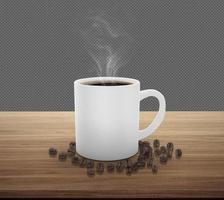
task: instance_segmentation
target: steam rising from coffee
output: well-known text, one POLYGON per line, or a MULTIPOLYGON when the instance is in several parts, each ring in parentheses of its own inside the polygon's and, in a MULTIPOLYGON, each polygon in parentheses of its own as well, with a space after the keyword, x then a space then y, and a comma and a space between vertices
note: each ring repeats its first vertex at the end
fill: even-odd
POLYGON ((80 34, 84 42, 84 45, 88 52, 91 57, 93 58, 97 65, 97 74, 100 76, 115 76, 119 68, 127 63, 131 57, 134 48, 133 47, 134 41, 132 37, 125 31, 122 25, 119 21, 115 19, 110 17, 104 13, 102 14, 93 14, 83 17, 82 15, 82 28, 80 28, 80 34))

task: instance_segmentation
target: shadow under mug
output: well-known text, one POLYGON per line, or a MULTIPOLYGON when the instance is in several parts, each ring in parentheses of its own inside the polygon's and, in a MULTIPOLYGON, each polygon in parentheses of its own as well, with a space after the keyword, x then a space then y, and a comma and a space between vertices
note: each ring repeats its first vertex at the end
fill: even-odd
POLYGON ((159 126, 164 119, 166 108, 166 104, 164 96, 159 92, 153 89, 149 89, 140 91, 140 82, 135 79, 119 77, 95 77, 91 78, 86 78, 77 80, 74 82, 75 108, 75 125, 76 147, 77 153, 84 157, 91 159, 108 161, 124 159, 132 156, 138 152, 138 141, 152 134, 159 126), (159 110, 154 119, 148 127, 142 130, 139 130, 139 119, 140 101, 147 97, 156 97, 159 102, 159 110), (108 82, 113 84, 107 84, 108 82))

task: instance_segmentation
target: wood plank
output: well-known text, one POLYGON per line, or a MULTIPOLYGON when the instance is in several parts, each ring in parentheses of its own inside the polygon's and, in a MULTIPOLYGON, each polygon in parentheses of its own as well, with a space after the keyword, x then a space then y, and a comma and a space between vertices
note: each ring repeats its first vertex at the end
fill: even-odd
MULTIPOLYGON (((146 139, 151 141, 156 138, 160 139, 162 144, 164 144, 170 141, 174 142, 175 146, 183 149, 183 157, 179 160, 173 159, 166 165, 160 166, 158 175, 154 175, 147 168, 129 176, 125 174, 109 174, 106 172, 102 175, 97 175, 91 178, 86 175, 86 170, 84 169, 72 166, 70 162, 59 162, 57 159, 48 157, 48 148, 54 144, 59 150, 65 150, 70 142, 74 137, 74 112, 0 112, 0 197, 224 197, 224 112, 168 112, 164 122, 158 130, 150 137, 146 139)), ((140 128, 145 128, 153 118, 155 114, 154 112, 141 112, 140 128)))

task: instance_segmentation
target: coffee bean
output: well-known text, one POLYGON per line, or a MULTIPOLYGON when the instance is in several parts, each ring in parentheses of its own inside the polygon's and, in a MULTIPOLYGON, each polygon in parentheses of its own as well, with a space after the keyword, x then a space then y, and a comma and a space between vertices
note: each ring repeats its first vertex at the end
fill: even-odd
POLYGON ((145 160, 145 156, 141 154, 139 155, 138 156, 137 160, 140 161, 144 161, 145 160))
POLYGON ((132 160, 128 160, 127 163, 126 168, 131 167, 132 167, 133 163, 132 160))
POLYGON ((149 150, 150 152, 149 147, 150 146, 144 146, 143 149, 142 155, 143 155, 145 159, 149 158, 149 152, 150 154, 149 150))
POLYGON ((153 149, 150 145, 149 147, 149 154, 148 159, 153 159, 154 155, 153 157, 153 149))
POLYGON ((160 149, 161 154, 166 154, 167 150, 165 146, 161 146, 160 149))
POLYGON ((174 146, 172 142, 168 142, 170 143, 167 143, 167 150, 172 151, 173 151, 174 147, 174 146))
POLYGON ((137 163, 138 168, 144 168, 145 166, 145 161, 143 160, 138 160, 137 163))
POLYGON ((96 172, 99 174, 103 174, 104 170, 104 164, 100 162, 98 164, 97 162, 96 168, 96 172))
POLYGON ((128 159, 126 161, 126 167, 130 166, 134 165, 133 164, 132 160, 128 159))
POLYGON ((155 174, 158 172, 158 166, 154 164, 152 166, 152 173, 155 174))
POLYGON ((139 153, 142 154, 143 154, 143 150, 144 146, 142 141, 139 141, 139 153))
POLYGON ((126 174, 129 175, 132 173, 133 169, 133 164, 132 160, 129 160, 128 158, 127 163, 126 170, 126 174))
POLYGON ((155 148, 159 148, 160 144, 160 141, 157 139, 156 138, 153 142, 153 147, 155 148))
POLYGON ((137 160, 137 164, 138 168, 144 168, 145 166, 145 161, 144 156, 140 155, 139 155, 137 160))
POLYGON ((49 148, 49 155, 52 156, 56 156, 57 154, 57 149, 53 147, 49 148))
POLYGON ((72 164, 77 165, 79 165, 79 157, 75 156, 73 156, 71 160, 72 164))
POLYGON ((69 148, 67 151, 68 156, 70 157, 76 154, 76 153, 75 149, 69 148))
POLYGON ((154 154, 157 158, 161 153, 160 148, 155 148, 154 150, 154 154))
POLYGON ((132 170, 133 172, 137 172, 138 170, 138 162, 137 161, 133 163, 132 170))
POLYGON ((153 157, 153 150, 151 146, 145 146, 143 150, 143 154, 145 159, 148 159, 153 157))
POLYGON ((127 167, 126 169, 126 173, 127 175, 131 175, 133 170, 132 171, 132 167, 127 167))
POLYGON ((122 162, 123 166, 126 168, 127 167, 128 159, 123 160, 119 161, 122 162))
POLYGON ((118 171, 120 173, 121 171, 122 173, 125 167, 125 164, 121 161, 118 161, 116 164, 117 173, 118 171))
POLYGON ((144 146, 143 145, 139 147, 139 154, 142 155, 144 154, 144 146))
POLYGON ((79 166, 82 168, 86 167, 87 161, 85 158, 81 158, 80 160, 79 158, 79 166))
POLYGON ((162 164, 166 164, 167 162, 167 155, 165 154, 161 154, 160 157, 160 163, 162 164))
POLYGON ((76 152, 76 143, 75 142, 71 142, 69 145, 69 148, 71 152, 76 152))
POLYGON ((92 160, 88 160, 87 159, 86 164, 88 168, 93 168, 94 166, 94 161, 92 160))
POLYGON ((181 149, 177 149, 176 148, 175 153, 177 159, 181 158, 182 154, 182 150, 181 149))
POLYGON ((91 177, 95 175, 95 171, 94 168, 87 168, 87 174, 90 178, 91 177))
POLYGON ((170 160, 172 157, 172 155, 173 151, 169 150, 167 152, 167 156, 170 160))
POLYGON ((74 141, 70 142, 69 147, 71 148, 75 148, 76 147, 76 143, 77 142, 74 141))
POLYGON ((113 163, 109 163, 108 165, 107 163, 107 171, 110 173, 114 172, 114 168, 115 168, 113 163))
POLYGON ((144 141, 143 144, 144 147, 149 147, 149 145, 150 145, 148 141, 144 141))
POLYGON ((143 143, 140 139, 138 143, 139 146, 143 145, 143 143))
POLYGON ((63 152, 60 152, 58 156, 59 161, 65 161, 67 158, 67 153, 63 152))

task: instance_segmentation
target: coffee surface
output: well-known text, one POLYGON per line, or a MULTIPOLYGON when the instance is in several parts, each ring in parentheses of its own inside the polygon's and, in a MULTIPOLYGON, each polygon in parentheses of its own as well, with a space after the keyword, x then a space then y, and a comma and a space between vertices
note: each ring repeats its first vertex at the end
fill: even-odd
POLYGON ((119 81, 97 81, 93 82, 87 82, 82 84, 93 86, 121 86, 133 84, 131 82, 119 81))

